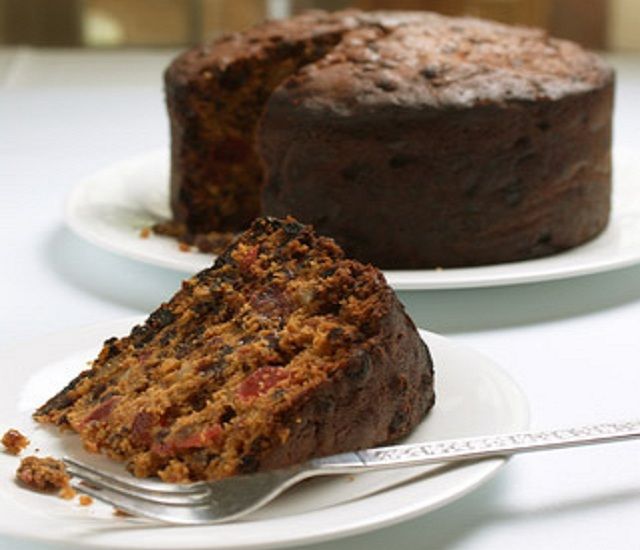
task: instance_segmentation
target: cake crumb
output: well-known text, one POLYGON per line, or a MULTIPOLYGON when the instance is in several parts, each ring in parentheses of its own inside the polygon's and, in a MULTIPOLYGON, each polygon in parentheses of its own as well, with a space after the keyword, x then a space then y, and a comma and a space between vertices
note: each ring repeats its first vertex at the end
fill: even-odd
POLYGON ((93 504, 93 498, 88 495, 81 494, 79 497, 79 504, 82 506, 88 506, 92 504, 93 504))
POLYGON ((30 444, 30 440, 16 429, 9 429, 3 436, 1 441, 5 448, 7 452, 13 455, 18 455, 23 450, 30 444))
POLYGON ((176 239, 184 246, 195 247, 199 252, 219 255, 223 253, 240 234, 236 232, 226 232, 214 231, 203 233, 193 234, 189 232, 184 224, 171 220, 166 222, 156 224, 150 228, 153 233, 157 235, 170 237, 176 239))
POLYGON ((140 238, 146 239, 150 237, 151 233, 151 228, 149 227, 145 227, 141 229, 139 234, 140 236, 140 238))
POLYGON ((127 512, 118 508, 114 508, 113 513, 114 516, 121 517, 133 517, 132 514, 130 514, 127 512))
POLYGON ((185 243, 181 242, 179 242, 178 245, 179 250, 183 252, 188 252, 191 250, 191 246, 185 243))
MULTIPOLYGON (((63 462, 52 457, 41 458, 34 456, 28 456, 22 460, 16 472, 17 479, 30 489, 43 492, 52 492, 58 489, 64 490, 69 488, 70 477, 63 462)), ((69 493, 60 490, 60 496, 62 496, 69 493)))
POLYGON ((58 494, 59 497, 65 500, 72 500, 77 494, 77 493, 71 486, 67 485, 60 490, 58 494))

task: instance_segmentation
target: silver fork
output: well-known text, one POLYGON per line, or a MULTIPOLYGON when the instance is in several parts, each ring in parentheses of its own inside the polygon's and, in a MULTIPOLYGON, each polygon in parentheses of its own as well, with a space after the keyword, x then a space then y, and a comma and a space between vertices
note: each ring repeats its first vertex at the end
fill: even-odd
POLYGON ((64 458, 69 474, 85 483, 74 482, 74 487, 83 492, 129 513, 174 524, 211 524, 231 521, 246 515, 265 505, 287 489, 304 479, 319 476, 360 473, 392 468, 421 466, 437 463, 460 462, 493 457, 507 457, 513 454, 619 441, 640 437, 640 421, 625 421, 546 431, 517 433, 447 440, 376 448, 315 459, 290 468, 228 478, 219 481, 177 485, 107 474, 69 458, 64 458))

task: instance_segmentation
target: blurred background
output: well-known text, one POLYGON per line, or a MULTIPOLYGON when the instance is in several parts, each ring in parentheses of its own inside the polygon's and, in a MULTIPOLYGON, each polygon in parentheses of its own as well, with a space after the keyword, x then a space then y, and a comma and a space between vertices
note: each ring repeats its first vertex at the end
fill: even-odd
POLYGON ((366 9, 403 9, 432 10, 448 14, 469 14, 507 22, 538 26, 548 29, 551 34, 577 41, 592 49, 612 51, 640 51, 640 0, 634 0, 128 0, 0 0, 0 45, 25 45, 47 47, 104 48, 181 47, 214 37, 224 32, 241 29, 266 18, 279 18, 309 8, 339 9, 351 6, 366 9))

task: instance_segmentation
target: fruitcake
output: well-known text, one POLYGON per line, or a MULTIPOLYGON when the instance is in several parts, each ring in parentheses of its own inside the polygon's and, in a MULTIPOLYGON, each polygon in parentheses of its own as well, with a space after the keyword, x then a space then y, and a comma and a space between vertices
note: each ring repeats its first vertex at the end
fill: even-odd
POLYGON ((168 482, 212 480, 243 473, 284 467, 316 457, 394 442, 411 432, 434 404, 433 366, 429 351, 380 270, 347 258, 332 239, 317 236, 311 228, 290 219, 259 218, 208 268, 183 283, 182 288, 125 337, 108 339, 92 365, 34 413, 35 420, 78 432, 86 449, 126 462, 134 476, 157 476, 168 482))
POLYGON ((602 232, 609 220, 611 188, 611 126, 614 77, 606 62, 574 43, 549 37, 545 31, 464 17, 449 17, 427 12, 363 12, 351 10, 333 13, 312 12, 258 26, 187 51, 174 61, 164 76, 171 130, 171 194, 175 231, 194 243, 194 234, 241 231, 257 213, 280 217, 290 214, 336 240, 349 256, 387 269, 469 266, 514 261, 549 255, 582 244, 602 232))

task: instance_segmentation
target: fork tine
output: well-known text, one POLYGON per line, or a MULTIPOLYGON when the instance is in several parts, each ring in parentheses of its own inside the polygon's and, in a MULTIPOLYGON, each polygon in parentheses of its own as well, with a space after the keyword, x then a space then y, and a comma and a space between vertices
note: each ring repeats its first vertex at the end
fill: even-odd
POLYGON ((153 493, 161 493, 166 494, 170 493, 177 494, 185 494, 200 493, 206 490, 207 482, 198 482, 187 484, 174 484, 146 479, 127 477, 116 474, 106 473, 96 468, 67 457, 63 457, 63 461, 69 467, 89 473, 99 477, 117 481, 121 486, 129 486, 133 489, 137 489, 141 491, 147 491, 153 493))
POLYGON ((189 506, 207 502, 207 493, 177 494, 171 493, 147 492, 138 489, 131 485, 126 486, 122 486, 107 477, 99 477, 69 468, 68 473, 74 477, 87 483, 79 486, 84 493, 86 487, 93 487, 99 490, 108 489, 123 495, 148 502, 170 506, 189 506))
POLYGON ((210 509, 206 506, 177 506, 143 500, 134 496, 124 494, 108 489, 98 489, 85 486, 75 482, 71 485, 79 491, 87 494, 105 503, 138 517, 144 517, 169 523, 187 525, 194 525, 206 523, 212 523, 225 520, 225 517, 217 518, 213 517, 210 509))
POLYGON ((145 500, 168 504, 181 505, 189 505, 206 500, 210 492, 207 486, 203 484, 186 486, 166 485, 143 483, 137 480, 133 482, 118 475, 106 474, 95 469, 65 458, 68 474, 81 479, 99 488, 105 487, 121 493, 145 500))

